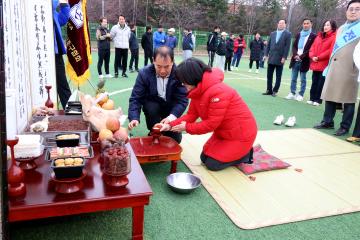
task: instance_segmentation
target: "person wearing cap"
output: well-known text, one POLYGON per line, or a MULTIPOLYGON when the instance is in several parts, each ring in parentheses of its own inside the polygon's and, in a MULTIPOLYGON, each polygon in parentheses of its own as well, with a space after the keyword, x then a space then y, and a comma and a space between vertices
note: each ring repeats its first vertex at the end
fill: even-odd
POLYGON ((220 69, 224 72, 225 61, 226 51, 226 38, 227 34, 226 32, 222 32, 221 35, 216 51, 215 58, 215 67, 219 68, 220 69))
POLYGON ((175 32, 175 29, 174 28, 170 28, 167 33, 168 33, 166 37, 165 46, 167 46, 173 50, 177 47, 178 41, 176 36, 174 36, 175 32))

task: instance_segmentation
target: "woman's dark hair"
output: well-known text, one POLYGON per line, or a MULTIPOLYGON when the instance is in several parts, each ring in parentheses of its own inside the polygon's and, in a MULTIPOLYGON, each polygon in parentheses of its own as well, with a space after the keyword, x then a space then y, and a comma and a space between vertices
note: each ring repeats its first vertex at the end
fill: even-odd
POLYGON ((351 0, 348 4, 346 9, 348 9, 351 4, 356 3, 360 3, 360 0, 351 0))
POLYGON ((199 59, 195 58, 191 58, 187 59, 180 63, 176 68, 175 74, 178 80, 182 83, 193 86, 197 86, 201 81, 205 72, 210 72, 212 71, 210 66, 209 66, 199 59))
POLYGON ((171 59, 173 63, 174 61, 174 53, 172 49, 166 46, 161 46, 157 48, 156 49, 154 52, 153 58, 155 61, 158 56, 164 58, 170 57, 170 59, 171 59))
POLYGON ((334 33, 335 31, 336 33, 337 27, 336 21, 332 20, 326 20, 323 22, 322 29, 322 34, 324 38, 326 34, 324 31, 324 27, 326 23, 326 22, 330 22, 331 28, 331 29, 334 33))
POLYGON ((108 18, 105 17, 101 17, 99 20, 100 25, 103 21, 104 20, 108 18))
POLYGON ((152 27, 148 25, 147 27, 146 25, 146 32, 151 29, 152 29, 152 27))

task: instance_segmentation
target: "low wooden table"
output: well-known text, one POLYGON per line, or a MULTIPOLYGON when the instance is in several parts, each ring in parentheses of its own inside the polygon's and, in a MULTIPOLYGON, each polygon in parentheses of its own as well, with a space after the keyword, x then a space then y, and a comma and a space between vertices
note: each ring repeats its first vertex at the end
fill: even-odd
POLYGON ((87 161, 86 167, 87 175, 84 180, 84 187, 81 191, 70 194, 60 194, 55 192, 54 188, 54 184, 51 178, 51 173, 50 162, 46 162, 43 156, 35 160, 39 168, 25 172, 26 196, 21 199, 9 199, 9 221, 12 222, 77 214, 132 207, 132 239, 143 239, 144 213, 144 206, 149 204, 150 198, 152 191, 131 147, 129 143, 126 145, 131 155, 131 172, 128 176, 129 184, 125 187, 119 189, 107 186, 103 181, 99 161, 100 153, 99 144, 93 146, 95 154, 94 158, 87 161))
POLYGON ((130 138, 130 143, 136 156, 138 160, 141 164, 145 163, 171 161, 171 166, 170 173, 175 173, 177 168, 177 163, 181 158, 182 147, 173 139, 169 137, 165 136, 159 136, 159 143, 153 143, 153 136, 146 136, 144 137, 136 137, 130 138))

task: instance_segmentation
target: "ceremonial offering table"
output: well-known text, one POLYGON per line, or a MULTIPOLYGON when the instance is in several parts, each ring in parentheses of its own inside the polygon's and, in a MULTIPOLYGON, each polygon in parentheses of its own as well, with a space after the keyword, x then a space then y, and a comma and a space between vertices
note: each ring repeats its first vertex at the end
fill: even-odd
POLYGON ((175 173, 177 168, 177 163, 181 158, 182 147, 173 139, 169 137, 165 136, 160 136, 155 139, 151 136, 147 136, 145 137, 134 137, 130 139, 130 143, 137 158, 140 163, 160 162, 167 161, 171 161, 171 166, 170 173, 175 173))
POLYGON ((152 191, 135 155, 129 143, 126 146, 131 155, 131 171, 127 177, 129 181, 128 185, 119 188, 113 187, 109 187, 103 180, 103 174, 100 167, 101 163, 99 143, 93 146, 95 156, 91 159, 88 159, 85 168, 86 172, 86 176, 83 180, 84 185, 81 191, 69 194, 62 194, 55 191, 54 181, 52 180, 50 162, 45 161, 44 154, 35 160, 38 167, 34 170, 26 171, 25 174, 26 195, 21 198, 13 198, 9 199, 9 221, 12 222, 44 218, 78 214, 117 209, 122 208, 132 208, 132 239, 143 239, 144 211, 144 206, 149 204, 150 198, 152 191))

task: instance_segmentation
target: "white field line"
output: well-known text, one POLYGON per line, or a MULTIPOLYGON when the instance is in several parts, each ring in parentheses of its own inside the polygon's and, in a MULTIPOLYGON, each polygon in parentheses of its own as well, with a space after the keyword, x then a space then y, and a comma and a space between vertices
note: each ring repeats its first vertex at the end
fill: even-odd
MULTIPOLYGON (((242 73, 228 72, 228 73, 236 75, 239 75, 245 77, 247 79, 251 79, 249 78, 261 80, 266 82, 267 80, 267 79, 263 77, 259 77, 247 74, 242 73)), ((292 84, 285 82, 283 82, 283 80, 287 80, 291 81, 291 79, 286 78, 282 78, 281 84, 289 86, 292 84)), ((306 87, 306 89, 310 90, 310 87, 306 87)), ((231 78, 226 78, 229 79, 233 79, 231 78)), ((308 79, 307 80, 308 82, 308 79)))

